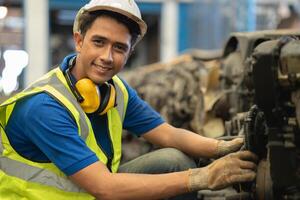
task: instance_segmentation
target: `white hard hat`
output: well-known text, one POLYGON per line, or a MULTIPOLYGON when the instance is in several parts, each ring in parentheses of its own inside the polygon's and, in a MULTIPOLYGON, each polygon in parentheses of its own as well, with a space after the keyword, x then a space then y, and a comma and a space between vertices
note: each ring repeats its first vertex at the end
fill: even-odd
POLYGON ((103 10, 115 12, 123 15, 133 20, 138 26, 140 30, 140 35, 139 35, 135 44, 140 40, 142 39, 145 34, 147 30, 147 26, 145 22, 142 20, 140 11, 137 5, 134 0, 91 0, 88 4, 84 5, 78 12, 74 21, 73 28, 73 33, 81 31, 79 29, 80 25, 79 24, 79 20, 82 14, 87 11, 90 12, 92 11, 103 10))

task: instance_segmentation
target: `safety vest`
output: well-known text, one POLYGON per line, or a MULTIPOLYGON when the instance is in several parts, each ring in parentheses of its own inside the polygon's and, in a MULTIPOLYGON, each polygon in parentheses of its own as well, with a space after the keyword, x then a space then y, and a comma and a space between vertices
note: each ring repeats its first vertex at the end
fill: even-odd
POLYGON ((128 102, 128 93, 122 81, 116 76, 112 77, 117 95, 117 106, 110 109, 107 113, 109 134, 112 144, 113 158, 108 158, 98 145, 89 119, 80 106, 67 83, 62 71, 58 67, 46 74, 22 92, 5 101, 0 107, 0 118, 1 126, 0 131, 1 135, 0 140, 0 199, 3 200, 25 199, 32 200, 51 199, 60 200, 70 199, 74 200, 89 199, 95 198, 69 180, 53 163, 42 163, 34 162, 23 157, 14 150, 11 145, 4 130, 9 120, 11 114, 17 101, 29 95, 33 95, 38 93, 45 92, 53 97, 71 113, 78 127, 78 134, 86 143, 89 148, 96 154, 100 161, 107 165, 112 172, 116 172, 120 163, 121 153, 121 142, 122 126, 128 102))

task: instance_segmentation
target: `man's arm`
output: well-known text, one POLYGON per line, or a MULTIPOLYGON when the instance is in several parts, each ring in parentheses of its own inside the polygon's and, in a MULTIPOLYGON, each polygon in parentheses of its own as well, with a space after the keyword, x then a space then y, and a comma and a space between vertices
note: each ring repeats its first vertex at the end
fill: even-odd
POLYGON ((233 141, 227 142, 221 141, 216 139, 205 137, 187 130, 186 129, 176 128, 167 123, 164 123, 159 126, 151 130, 143 135, 146 140, 154 144, 158 145, 162 147, 172 147, 177 149, 192 156, 197 157, 215 158, 237 150, 242 146, 243 140, 241 139, 237 139, 233 141))
POLYGON ((247 150, 242 152, 233 153, 215 161, 206 167, 193 169, 187 171, 164 174, 148 175, 144 174, 110 173, 106 166, 100 162, 92 164, 70 176, 70 179, 89 193, 98 199, 105 200, 115 199, 122 200, 124 199, 135 200, 145 199, 146 200, 162 199, 184 193, 205 189, 221 189, 235 183, 251 181, 255 178, 255 173, 256 165, 252 162, 256 160, 256 156, 247 150))
POLYGON ((124 199, 133 200, 147 199, 152 200, 165 198, 188 192, 188 171, 165 174, 153 175, 139 174, 117 173, 111 173, 104 164, 98 161, 99 162, 94 163, 74 174, 70 176, 71 180, 83 188, 89 193, 99 199, 103 200, 116 199, 120 200, 124 199))
MULTIPOLYGON (((122 200, 123 199, 137 200, 142 199, 162 199, 189 192, 205 189, 215 190, 224 188, 235 183, 251 181, 255 178, 256 163, 254 163, 257 159, 255 155, 248 151, 244 151, 230 154, 215 161, 206 167, 193 169, 186 171, 163 174, 148 175, 144 174, 120 173, 111 173, 102 162, 97 162, 92 164, 70 176, 70 179, 89 193, 99 199, 105 200, 114 199, 122 200)), ((177 148, 187 153, 197 156, 215 157, 218 146, 218 140, 204 137, 186 130, 175 128, 165 123, 144 135, 145 138, 154 143, 163 146, 167 146, 177 148)))

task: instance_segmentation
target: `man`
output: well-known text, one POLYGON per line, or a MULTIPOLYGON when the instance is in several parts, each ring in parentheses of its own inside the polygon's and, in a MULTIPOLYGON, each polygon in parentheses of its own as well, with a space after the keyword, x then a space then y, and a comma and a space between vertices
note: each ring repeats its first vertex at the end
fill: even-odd
POLYGON ((78 12, 74 24, 74 36, 76 55, 67 56, 59 67, 51 71, 20 93, 2 104, 0 108, 1 134, 0 185, 0 199, 95 199, 162 199, 176 196, 180 199, 192 199, 193 192, 203 189, 220 189, 235 183, 254 180, 255 176, 255 164, 256 156, 247 151, 231 154, 222 158, 203 168, 197 168, 193 160, 187 157, 184 153, 194 157, 216 158, 238 150, 243 142, 239 139, 227 142, 203 137, 188 131, 169 125, 147 104, 141 100, 130 86, 116 75, 123 68, 135 45, 146 33, 146 24, 141 18, 140 11, 133 0, 92 0, 78 12), (145 155, 119 167, 121 152, 121 135, 123 127, 153 143, 166 148, 145 155))

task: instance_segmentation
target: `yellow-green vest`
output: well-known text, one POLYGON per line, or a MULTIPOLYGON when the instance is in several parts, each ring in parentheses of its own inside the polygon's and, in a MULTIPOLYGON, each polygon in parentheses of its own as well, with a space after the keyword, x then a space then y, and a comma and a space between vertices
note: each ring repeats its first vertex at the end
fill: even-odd
MULTIPOLYGON (((91 199, 95 198, 73 183, 52 163, 36 163, 21 156, 14 150, 10 144, 4 129, 9 120, 11 114, 17 101, 29 95, 33 95, 38 93, 45 92, 52 96, 60 103, 65 106, 67 110, 71 113, 78 127, 80 137, 84 140, 89 148, 96 154, 100 161, 107 165, 109 160, 97 144, 91 124, 87 116, 82 109, 70 89, 61 70, 57 67, 46 74, 27 88, 23 92, 19 93, 6 101, 0 106, 0 120, 1 124, 0 133, 1 133, 0 142, 0 200, 17 200, 21 199, 36 200, 46 199, 63 200, 68 199, 72 200, 91 199)), ((117 97, 117 106, 110 109, 107 113, 109 133, 113 148, 113 157, 110 168, 111 172, 116 172, 120 163, 121 153, 121 142, 122 126, 128 102, 128 93, 122 81, 115 75, 112 79, 116 89, 117 97)))

